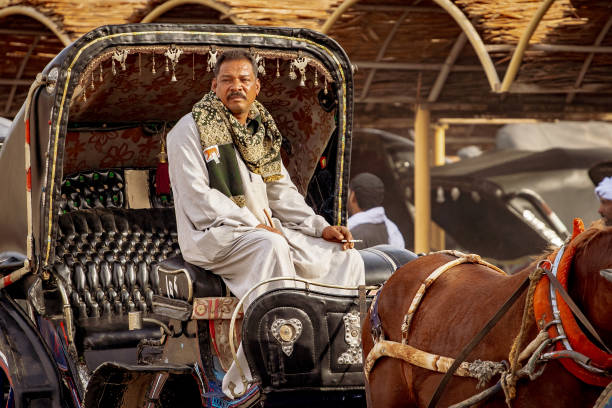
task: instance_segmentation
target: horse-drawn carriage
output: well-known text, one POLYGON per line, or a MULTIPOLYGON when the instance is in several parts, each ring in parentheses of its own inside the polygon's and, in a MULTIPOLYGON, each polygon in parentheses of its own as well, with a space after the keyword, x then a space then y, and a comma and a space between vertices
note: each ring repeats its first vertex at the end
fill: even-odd
MULTIPOLYGON (((164 137, 173 125, 209 89, 217 54, 233 48, 247 49, 256 59, 262 84, 259 99, 270 111, 284 137, 281 154, 294 183, 315 211, 333 224, 345 223, 352 120, 352 68, 343 50, 332 40, 315 32, 299 29, 149 24, 100 27, 82 37, 59 54, 37 79, 15 121, 0 156, 1 188, 5 196, 0 202, 0 272, 5 275, 0 296, 0 362, 5 405, 53 407, 104 406, 219 406, 219 382, 231 363, 240 338, 255 379, 261 386, 266 406, 292 399, 292 405, 365 404, 359 335, 359 307, 355 287, 342 294, 326 294, 309 284, 305 289, 279 289, 261 296, 244 312, 218 276, 182 261, 164 155, 164 137)), ((408 251, 364 250, 367 283, 380 283, 409 258, 408 251)))

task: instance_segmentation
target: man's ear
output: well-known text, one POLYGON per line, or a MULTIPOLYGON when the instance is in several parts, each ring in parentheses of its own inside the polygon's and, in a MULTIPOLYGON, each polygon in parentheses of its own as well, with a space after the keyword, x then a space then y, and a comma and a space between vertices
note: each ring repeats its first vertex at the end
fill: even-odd
POLYGON ((217 85, 216 78, 213 78, 211 84, 211 90, 216 93, 216 89, 217 85))
POLYGON ((261 85, 259 78, 256 78, 256 97, 259 94, 261 85))

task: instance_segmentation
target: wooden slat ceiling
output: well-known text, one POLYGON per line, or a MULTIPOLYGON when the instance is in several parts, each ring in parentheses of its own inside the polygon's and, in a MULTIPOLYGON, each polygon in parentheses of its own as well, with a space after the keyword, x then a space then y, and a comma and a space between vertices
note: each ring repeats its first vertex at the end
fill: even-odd
MULTIPOLYGON (((556 1, 532 37, 531 44, 571 45, 576 50, 571 52, 528 50, 515 80, 508 94, 493 94, 473 48, 469 43, 463 46, 440 93, 431 106, 435 116, 478 116, 485 115, 519 117, 528 116, 552 119, 573 118, 592 119, 607 117, 612 101, 612 48, 590 56, 579 47, 592 46, 612 16, 610 1, 572 2, 556 1), (584 61, 592 57, 586 75, 578 81, 584 61)), ((355 83, 358 116, 364 122, 380 122, 380 118, 401 118, 411 114, 404 109, 417 101, 427 102, 438 75, 461 31, 451 16, 431 1, 420 1, 417 6, 407 6, 406 2, 362 0, 346 11, 327 34, 337 39, 358 67, 355 83), (381 56, 381 50, 387 40, 389 45, 381 56)), ((463 0, 457 2, 472 21, 487 46, 500 79, 504 75, 516 43, 540 2, 526 1, 500 1, 493 7, 492 2, 463 0)), ((612 35, 605 35, 598 43, 599 47, 611 47, 612 35)))
MULTIPOLYGON (((434 121, 441 118, 524 117, 548 120, 567 119, 583 120, 612 119, 612 2, 608 0, 555 0, 534 33, 510 91, 504 94, 493 92, 482 65, 470 42, 461 37, 462 31, 455 20, 432 0, 360 0, 352 3, 326 32, 342 45, 358 69, 355 74, 356 127, 377 127, 405 134, 412 124, 415 103, 428 103, 434 121), (446 64, 448 77, 440 74, 446 64)), ((202 2, 216 7, 183 3, 157 18, 159 22, 236 23, 304 27, 320 30, 343 2, 339 0, 287 0, 272 4, 245 0, 210 1, 202 2)), ((4 110, 11 90, 5 83, 18 77, 20 65, 34 40, 38 39, 17 85, 7 116, 11 117, 22 102, 29 82, 62 46, 42 25, 26 17, 11 16, 0 21, 0 110, 4 110), (16 30, 29 32, 20 34, 16 30)), ((455 0, 454 3, 471 22, 483 41, 495 67, 498 78, 503 79, 516 46, 542 0, 455 0)), ((54 0, 41 3, 36 8, 57 22, 61 29, 73 39, 96 26, 109 23, 138 22, 165 1, 157 0, 110 0, 95 2, 86 7, 78 0, 54 0)), ((460 135, 479 138, 479 133, 469 126, 460 135)), ((11 0, 10 5, 30 3, 25 1, 11 0)))
POLYGON ((15 15, 0 20, 0 80, 0 116, 11 118, 16 114, 26 97, 30 84, 54 56, 63 49, 63 44, 51 31, 42 24, 31 18, 24 16, 15 15))

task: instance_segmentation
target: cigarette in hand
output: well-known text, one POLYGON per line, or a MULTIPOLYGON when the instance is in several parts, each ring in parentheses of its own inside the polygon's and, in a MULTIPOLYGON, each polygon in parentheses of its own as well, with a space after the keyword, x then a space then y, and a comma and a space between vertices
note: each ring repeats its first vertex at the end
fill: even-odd
POLYGON ((344 239, 340 241, 343 243, 360 243, 364 241, 359 239, 348 240, 344 239))
POLYGON ((267 220, 268 220, 269 223, 271 227, 274 227, 274 225, 270 216, 267 210, 264 208, 263 210, 267 220))

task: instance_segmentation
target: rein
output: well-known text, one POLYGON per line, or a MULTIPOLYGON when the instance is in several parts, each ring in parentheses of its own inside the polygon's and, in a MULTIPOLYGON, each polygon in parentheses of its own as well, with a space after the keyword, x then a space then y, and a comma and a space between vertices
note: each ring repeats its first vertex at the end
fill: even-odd
POLYGON ((506 301, 496 313, 462 351, 448 370, 439 384, 435 392, 428 405, 428 408, 434 408, 437 404, 451 378, 459 366, 469 354, 491 330, 505 314, 509 309, 519 298, 529 286, 530 280, 529 275, 523 282, 506 301))
MULTIPOLYGON (((500 390, 504 391, 508 406, 516 394, 515 388, 517 380, 524 377, 534 380, 541 375, 547 362, 557 358, 573 374, 584 382, 594 385, 605 386, 610 384, 612 357, 609 350, 586 317, 570 297, 563 285, 556 276, 559 269, 566 271, 568 264, 568 256, 576 249, 568 243, 558 250, 553 264, 552 259, 541 261, 494 315, 464 348, 456 359, 429 353, 415 348, 407 344, 410 323, 426 290, 436 278, 460 263, 478 263, 490 266, 502 273, 499 269, 483 261, 476 255, 467 255, 453 251, 442 251, 460 258, 437 268, 425 280, 415 295, 402 325, 402 343, 385 340, 381 321, 378 315, 378 298, 383 290, 379 290, 370 309, 370 320, 374 347, 370 351, 364 363, 364 371, 367 379, 377 359, 381 357, 389 357, 399 359, 413 365, 437 372, 445 373, 427 407, 434 408, 439 402, 452 375, 477 378, 480 386, 488 382, 493 375, 501 374, 500 380, 492 387, 451 407, 464 408, 485 400, 500 390), (521 328, 513 343, 509 358, 511 363, 474 360, 471 364, 464 361, 467 357, 521 296, 529 288, 524 307, 521 328), (557 304, 563 302, 570 312, 603 347, 597 356, 593 356, 594 367, 589 353, 582 354, 568 346, 565 350, 559 348, 561 343, 567 343, 568 338, 564 332, 557 304), (536 304, 537 292, 549 292, 552 321, 543 320, 539 321, 536 304), (521 350, 534 308, 536 323, 540 328, 540 332, 521 353, 521 350), (589 382, 568 367, 568 363, 579 365, 598 378, 602 383, 589 382), (519 362, 528 360, 522 369, 519 362), (605 358, 608 363, 602 363, 601 352, 605 358), (546 281, 550 283, 550 289, 543 285, 546 281), (554 334, 553 327, 557 328, 559 334, 554 334), (551 352, 550 347, 558 347, 551 352), (544 275, 549 279, 541 279, 544 275)), ((581 220, 575 220, 573 238, 584 230, 581 220)))

